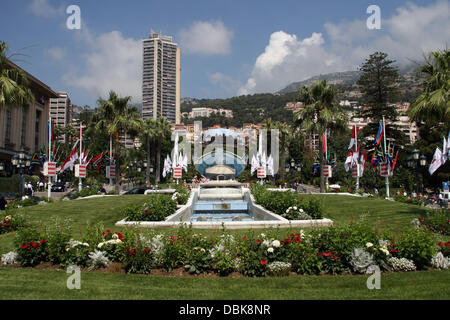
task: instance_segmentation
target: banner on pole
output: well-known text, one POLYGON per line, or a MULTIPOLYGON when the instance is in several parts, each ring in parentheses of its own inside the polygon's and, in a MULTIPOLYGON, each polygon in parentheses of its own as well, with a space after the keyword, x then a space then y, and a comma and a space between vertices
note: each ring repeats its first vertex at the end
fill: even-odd
POLYGON ((360 177, 361 177, 361 173, 360 166, 361 165, 357 164, 352 167, 352 176, 353 178, 360 177))
POLYGON ((330 165, 326 165, 324 166, 323 167, 323 173, 324 177, 326 177, 331 178, 332 176, 332 169, 330 165))
POLYGON ((383 177, 388 177, 393 175, 393 174, 388 163, 381 163, 380 166, 380 175, 383 177))
POLYGON ((55 177, 56 175, 56 163, 54 162, 45 162, 44 165, 44 175, 50 177, 55 177))
POLYGON ((115 173, 115 166, 106 166, 106 177, 110 179, 111 179, 115 178, 116 174, 115 173))
POLYGON ((182 177, 182 167, 175 167, 173 170, 173 178, 177 179, 181 179, 182 177))
POLYGON ((86 177, 86 165, 77 164, 76 166, 75 164, 75 177, 84 178, 86 177))
POLYGON ((258 167, 257 172, 257 178, 262 179, 266 178, 266 172, 265 167, 258 167))

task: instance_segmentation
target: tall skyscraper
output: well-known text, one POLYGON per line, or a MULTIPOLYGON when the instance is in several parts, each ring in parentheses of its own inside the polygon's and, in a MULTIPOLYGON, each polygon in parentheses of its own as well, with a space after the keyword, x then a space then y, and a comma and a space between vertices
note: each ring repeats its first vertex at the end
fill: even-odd
MULTIPOLYGON (((68 94, 64 92, 57 92, 58 98, 51 98, 50 100, 49 115, 51 116, 53 123, 57 126, 65 127, 72 123, 72 117, 73 109, 72 111, 73 106, 72 106, 70 98, 68 94)), ((60 142, 67 143, 67 138, 64 134, 60 139, 60 142)))
POLYGON ((143 39, 143 86, 142 90, 143 94, 142 105, 142 117, 156 119, 161 117, 165 117, 173 124, 179 124, 181 119, 180 110, 180 50, 177 46, 172 37, 160 35, 156 33, 151 33, 148 39, 143 39))

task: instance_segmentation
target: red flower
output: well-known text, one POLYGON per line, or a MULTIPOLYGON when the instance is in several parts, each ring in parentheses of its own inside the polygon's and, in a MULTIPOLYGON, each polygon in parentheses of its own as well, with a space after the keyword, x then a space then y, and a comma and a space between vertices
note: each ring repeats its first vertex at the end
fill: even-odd
POLYGON ((103 237, 107 236, 106 235, 106 233, 104 232, 102 232, 103 237))
POLYGON ((296 238, 300 238, 300 234, 298 233, 296 233, 295 236, 296 238))
POLYGON ((112 232, 108 229, 107 231, 106 229, 106 233, 110 233, 112 232))
POLYGON ((290 242, 290 239, 288 238, 287 237, 284 241, 288 243, 290 242))
POLYGON ((39 243, 32 242, 31 245, 33 248, 37 248, 39 245, 39 243))
POLYGON ((126 251, 130 251, 130 247, 126 247, 126 251))
POLYGON ((243 237, 242 240, 247 240, 247 238, 245 237, 243 237))
POLYGON ((344 238, 345 237, 349 236, 347 234, 343 234, 344 238))
POLYGON ((291 233, 290 236, 291 238, 294 237, 294 234, 291 233))
POLYGON ((442 228, 441 231, 445 231, 445 228, 442 228))
POLYGON ((267 263, 267 261, 266 260, 262 260, 259 262, 263 265, 266 265, 267 263))
POLYGON ((46 239, 43 239, 39 242, 42 244, 46 243, 46 239))
POLYGON ((425 220, 422 218, 418 218, 420 222, 423 222, 425 220))
POLYGON ((144 249, 145 252, 149 253, 153 250, 148 249, 144 249))
POLYGON ((169 244, 173 244, 173 241, 172 240, 168 241, 171 243, 169 244))
POLYGON ((262 241, 259 239, 257 239, 256 242, 259 243, 262 241))
POLYGON ((322 254, 326 257, 327 257, 332 253, 330 252, 325 252, 322 254))
POLYGON ((317 253, 318 258, 319 257, 323 254, 319 252, 320 253, 317 253))
POLYGON ((120 233, 116 233, 118 237, 122 242, 123 240, 123 235, 120 233))
POLYGON ((338 257, 334 255, 332 256, 335 261, 336 259, 337 261, 338 257))
POLYGON ((174 236, 170 236, 169 239, 173 240, 174 238, 174 236))
POLYGON ((439 246, 441 247, 445 244, 443 242, 439 242, 439 246))
POLYGON ((450 246, 450 241, 448 242, 446 242, 446 246, 450 246))
POLYGON ((396 249, 392 249, 391 252, 394 253, 398 253, 398 250, 396 249))
POLYGON ((25 249, 28 247, 29 243, 27 243, 20 248, 25 249))

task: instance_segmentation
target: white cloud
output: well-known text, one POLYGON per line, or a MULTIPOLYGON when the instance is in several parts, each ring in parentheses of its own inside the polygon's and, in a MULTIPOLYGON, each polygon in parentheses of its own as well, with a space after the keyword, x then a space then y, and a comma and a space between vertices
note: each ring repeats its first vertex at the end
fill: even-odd
POLYGON ((63 60, 66 56, 67 54, 67 50, 64 48, 57 47, 53 47, 53 48, 48 49, 46 53, 51 59, 59 61, 63 60))
POLYGON ((50 4, 49 0, 32 0, 32 1, 28 8, 34 14, 39 17, 48 18, 65 15, 64 14, 64 8, 62 5, 59 7, 55 7, 50 4))
POLYGON ((141 101, 142 67, 142 45, 141 40, 136 40, 132 38, 124 38, 120 32, 114 31, 96 36, 90 34, 88 30, 85 30, 83 35, 79 38, 86 42, 87 52, 83 55, 82 60, 85 63, 75 71, 64 76, 63 81, 70 85, 84 89, 97 98, 106 96, 111 89, 123 96, 132 96, 134 101, 141 101))
POLYGON ((236 80, 231 77, 219 72, 214 72, 216 73, 208 74, 209 81, 214 85, 217 86, 224 92, 228 95, 230 95, 235 94, 237 90, 241 87, 242 83, 240 81, 236 80))
POLYGON ((259 92, 268 92, 280 89, 284 86, 292 82, 307 78, 313 75, 344 69, 345 65, 340 58, 326 51, 323 46, 324 40, 321 33, 313 33, 310 37, 298 40, 296 35, 291 35, 281 31, 272 33, 269 43, 265 48, 265 52, 258 57, 254 66, 252 73, 245 86, 241 87, 238 91, 239 95, 249 94, 259 92))
POLYGON ((412 60, 420 60, 424 53, 445 48, 450 38, 450 3, 446 1, 438 1, 428 6, 421 6, 410 4, 398 8, 391 17, 384 17, 382 12, 381 30, 368 30, 366 26, 366 20, 343 21, 337 24, 325 23, 326 38, 320 33, 313 33, 311 37, 297 40, 297 36, 280 31, 272 33, 264 52, 258 56, 247 83, 238 90, 238 95, 262 92, 272 92, 280 89, 293 82, 304 80, 314 75, 339 71, 356 70, 370 54, 376 51, 382 51, 388 53, 389 57, 396 60, 400 64, 408 63, 412 60))
POLYGON ((225 25, 221 21, 209 22, 196 21, 187 29, 181 30, 179 34, 180 46, 184 53, 195 53, 205 55, 220 55, 229 54, 231 51, 231 41, 233 37, 233 32, 227 29, 225 25))

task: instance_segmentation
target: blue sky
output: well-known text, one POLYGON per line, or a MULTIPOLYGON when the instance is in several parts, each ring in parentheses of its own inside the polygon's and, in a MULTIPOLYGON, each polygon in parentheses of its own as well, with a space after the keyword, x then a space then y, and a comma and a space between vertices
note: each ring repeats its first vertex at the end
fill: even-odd
POLYGON ((131 95, 136 103, 140 101, 142 38, 147 37, 151 29, 173 37, 181 48, 181 97, 220 98, 262 92, 274 92, 294 81, 302 80, 321 73, 356 69, 371 52, 385 51, 400 64, 420 60, 424 53, 447 47, 450 37, 450 3, 444 0, 424 1, 378 1, 352 0, 342 1, 328 0, 312 1, 220 0, 148 1, 140 0, 128 1, 104 0, 92 1, 25 0, 21 1, 5 1, 1 2, 0 38, 9 44, 11 52, 30 46, 20 52, 29 55, 16 63, 56 90, 69 92, 74 104, 95 106, 97 98, 105 95, 111 88, 123 95, 131 95), (81 8, 81 30, 68 30, 66 8, 73 3, 81 8), (369 30, 366 25, 368 5, 377 4, 381 10, 381 30, 369 30))

